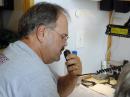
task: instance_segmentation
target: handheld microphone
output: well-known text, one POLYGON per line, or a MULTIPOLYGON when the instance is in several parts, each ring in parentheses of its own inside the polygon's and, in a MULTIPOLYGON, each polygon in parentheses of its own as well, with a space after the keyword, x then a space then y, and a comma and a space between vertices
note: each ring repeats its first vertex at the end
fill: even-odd
POLYGON ((71 54, 70 50, 65 49, 67 50, 64 51, 64 56, 66 60, 67 61, 66 57, 70 54, 71 54))
MULTIPOLYGON (((66 60, 67 61, 68 61, 66 57, 70 54, 71 54, 70 50, 66 49, 64 52, 64 56, 66 60)), ((75 64, 71 64, 71 65, 66 66, 69 67, 75 64)))
MULTIPOLYGON (((70 54, 71 54, 70 50, 66 49, 64 52, 64 56, 66 60, 67 61, 68 61, 66 57, 70 54)), ((68 65, 67 67, 73 66, 75 64, 70 64, 72 65, 68 65)), ((73 52, 72 50, 72 53, 76 52, 74 53, 77 54, 77 52, 73 51, 75 52, 73 52)))
MULTIPOLYGON (((67 61, 66 57, 70 54, 71 54, 70 50, 66 49, 64 52, 64 56, 66 60, 67 61)), ((72 51, 73 54, 77 55, 77 51, 72 51)), ((72 65, 68 65, 68 67, 73 65, 75 64, 70 64, 72 65)), ((76 75, 79 76, 84 76, 82 74, 80 75, 76 75)), ((86 75, 88 74, 83 74, 86 75)))

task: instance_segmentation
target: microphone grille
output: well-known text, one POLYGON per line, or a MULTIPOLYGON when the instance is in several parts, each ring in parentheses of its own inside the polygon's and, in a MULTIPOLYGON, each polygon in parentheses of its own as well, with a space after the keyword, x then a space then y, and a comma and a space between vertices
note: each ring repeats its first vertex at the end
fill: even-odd
POLYGON ((65 59, 69 53, 70 54, 71 54, 70 50, 67 50, 67 48, 64 52, 64 53, 65 59))

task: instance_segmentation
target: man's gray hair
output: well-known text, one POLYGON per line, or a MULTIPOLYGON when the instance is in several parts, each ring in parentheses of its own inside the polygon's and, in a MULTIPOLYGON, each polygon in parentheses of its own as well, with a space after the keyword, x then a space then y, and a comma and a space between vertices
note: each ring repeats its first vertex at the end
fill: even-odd
POLYGON ((58 5, 45 2, 41 2, 39 3, 38 3, 33 6, 23 15, 19 21, 18 28, 18 34, 19 38, 21 38, 28 35, 29 34, 37 27, 40 25, 50 26, 51 25, 55 26, 57 20, 60 14, 65 14, 63 15, 69 16, 68 12, 62 7, 58 5))

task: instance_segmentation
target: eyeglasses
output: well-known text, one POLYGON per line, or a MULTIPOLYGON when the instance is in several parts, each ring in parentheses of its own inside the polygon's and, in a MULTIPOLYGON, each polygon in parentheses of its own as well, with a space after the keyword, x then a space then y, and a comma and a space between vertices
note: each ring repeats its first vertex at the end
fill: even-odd
POLYGON ((67 41, 69 37, 68 34, 63 34, 57 32, 58 31, 53 31, 55 32, 61 37, 61 39, 66 41, 66 39, 67 41))
POLYGON ((62 34, 58 32, 53 29, 47 28, 50 30, 57 33, 61 38, 62 40, 67 41, 69 37, 68 34, 62 34))

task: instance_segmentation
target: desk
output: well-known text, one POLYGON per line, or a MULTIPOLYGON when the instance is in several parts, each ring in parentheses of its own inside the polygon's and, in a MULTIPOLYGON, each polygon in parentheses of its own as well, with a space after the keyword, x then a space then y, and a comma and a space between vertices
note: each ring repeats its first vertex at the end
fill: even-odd
POLYGON ((74 90, 68 97, 114 97, 112 96, 104 95, 91 89, 86 87, 81 84, 78 86, 76 86, 76 88, 74 90))
POLYGON ((109 84, 107 84, 108 83, 108 79, 107 79, 104 77, 103 79, 99 77, 103 77, 103 75, 99 75, 94 77, 93 75, 86 75, 88 76, 84 76, 80 77, 82 81, 81 82, 82 84, 81 84, 78 86, 76 86, 76 87, 72 93, 67 97, 114 97, 114 95, 115 89, 110 87, 113 87, 110 85, 111 84, 116 84, 116 81, 112 79, 111 79, 109 83, 111 83, 109 84), (95 85, 91 85, 93 86, 90 85, 88 88, 88 85, 85 86, 84 87, 85 83, 85 81, 90 81, 95 82, 95 85), (94 79, 98 77, 100 80, 94 79), (103 83, 107 83, 105 84, 103 84, 103 83), (84 85, 82 85, 83 83, 84 84, 84 85))

